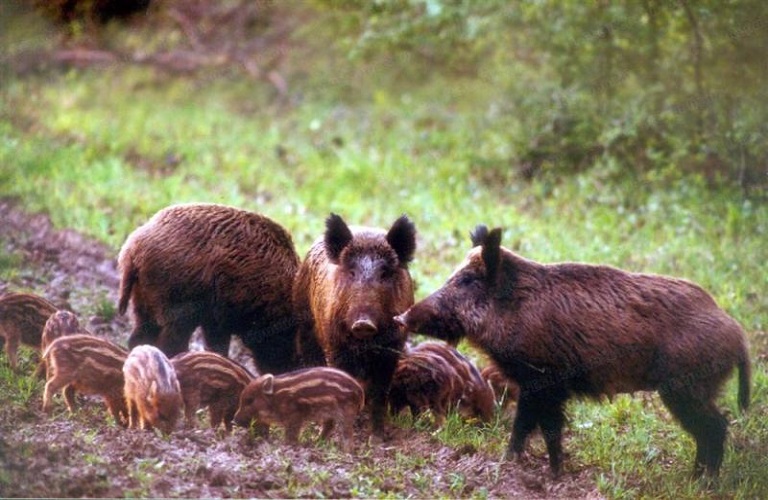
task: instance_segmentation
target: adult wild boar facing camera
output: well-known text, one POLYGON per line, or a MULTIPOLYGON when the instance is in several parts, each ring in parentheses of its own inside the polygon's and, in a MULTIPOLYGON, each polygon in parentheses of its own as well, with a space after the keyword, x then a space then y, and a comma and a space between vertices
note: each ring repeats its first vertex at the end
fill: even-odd
POLYGON ((490 230, 479 225, 471 235, 475 247, 442 287, 395 319, 408 330, 455 341, 465 337, 487 354, 506 376, 521 386, 508 454, 522 454, 527 437, 538 426, 542 430, 554 475, 561 471, 561 439, 566 401, 573 395, 597 396, 654 389, 671 412, 697 443, 694 474, 716 476, 722 461, 728 422, 715 405, 715 397, 735 366, 739 368, 739 405, 745 410, 749 401, 750 365, 744 332, 738 323, 722 310, 707 292, 689 281, 656 275, 630 273, 612 267, 570 263, 546 265, 527 260, 500 246, 501 229, 490 230))
POLYGON ((277 223, 262 215, 222 205, 201 203, 170 206, 161 210, 129 236, 121 249, 118 260, 121 273, 119 312, 123 314, 132 300, 135 326, 128 343, 131 348, 141 344, 155 345, 170 357, 187 350, 192 332, 200 325, 209 350, 227 356, 231 335, 238 335, 253 355, 259 370, 280 373, 293 369, 295 360, 294 344, 295 326, 291 305, 292 283, 300 262, 290 234, 277 223))
POLYGON ((413 283, 408 268, 416 247, 416 230, 412 222, 405 216, 398 218, 388 230, 360 227, 349 227, 339 215, 331 214, 326 221, 326 233, 313 244, 297 275, 293 292, 295 315, 300 324, 297 333, 297 351, 305 366, 326 365, 343 370, 362 382, 367 392, 366 397, 369 401, 374 431, 379 432, 383 429, 386 407, 386 398, 399 357, 404 347, 406 333, 400 330, 392 317, 405 311, 414 301, 413 283))

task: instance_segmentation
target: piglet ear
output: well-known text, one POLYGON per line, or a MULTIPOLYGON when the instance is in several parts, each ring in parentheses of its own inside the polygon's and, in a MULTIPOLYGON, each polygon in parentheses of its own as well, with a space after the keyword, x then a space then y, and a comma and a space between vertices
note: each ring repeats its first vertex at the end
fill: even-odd
POLYGON ((261 383, 262 390, 264 394, 270 395, 274 393, 274 376, 271 374, 267 374, 262 377, 263 379, 261 383))
POLYGON ((415 226, 406 215, 402 215, 393 223, 386 236, 386 240, 396 253, 401 265, 407 265, 413 258, 416 247, 416 231, 415 226))
POLYGON ((331 263, 338 264, 339 258, 342 251, 351 241, 353 236, 349 228, 342 218, 338 214, 331 213, 326 220, 326 230, 324 238, 326 253, 331 263))
POLYGON ((486 225, 478 224, 470 233, 470 237, 473 247, 476 247, 482 245, 488 237, 488 229, 486 225))
POLYGON ((500 228, 495 228, 488 233, 483 242, 482 245, 481 255, 486 269, 486 279, 488 282, 495 283, 498 277, 498 272, 501 256, 500 246, 502 229, 500 228))

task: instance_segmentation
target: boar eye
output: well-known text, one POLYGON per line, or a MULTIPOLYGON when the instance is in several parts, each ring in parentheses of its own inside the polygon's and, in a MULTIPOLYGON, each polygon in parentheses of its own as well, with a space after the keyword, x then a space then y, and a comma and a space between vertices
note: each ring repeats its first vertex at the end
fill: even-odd
POLYGON ((478 281, 475 276, 469 273, 464 273, 457 276, 456 286, 463 287, 467 287, 472 285, 478 281))

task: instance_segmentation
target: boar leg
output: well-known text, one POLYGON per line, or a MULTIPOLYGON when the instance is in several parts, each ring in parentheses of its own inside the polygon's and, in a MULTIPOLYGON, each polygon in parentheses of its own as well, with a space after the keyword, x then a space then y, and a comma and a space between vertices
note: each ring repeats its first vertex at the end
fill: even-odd
POLYGON ((45 386, 44 392, 43 403, 43 409, 47 414, 50 410, 50 407, 52 395, 60 390, 67 385, 67 381, 63 378, 55 375, 48 380, 45 386))
POLYGON ((128 428, 136 428, 138 424, 138 409, 135 402, 132 399, 126 398, 126 403, 128 410, 128 428))
POLYGON ((157 322, 154 315, 150 309, 145 307, 134 296, 133 306, 135 325, 128 341, 128 347, 131 349, 138 345, 147 344, 156 345, 159 336, 161 331, 161 327, 157 322))
POLYGON ((510 440, 507 452, 507 458, 515 457, 519 460, 524 452, 526 441, 531 432, 536 428, 538 421, 538 415, 530 396, 525 395, 521 395, 513 425, 513 431, 510 440))
POLYGON ((72 385, 68 385, 64 388, 63 393, 66 405, 70 412, 73 413, 76 405, 75 396, 75 387, 72 385))
POLYGON ((550 470, 555 477, 559 476, 562 470, 562 430, 565 424, 565 418, 563 406, 564 402, 555 402, 543 407, 538 420, 547 448, 549 456, 550 470))
POLYGON ((323 423, 322 429, 320 437, 323 440, 327 440, 333 431, 335 424, 335 418, 339 417, 334 417, 332 418, 326 419, 323 423))
POLYGON ((15 371, 17 367, 18 357, 17 353, 19 345, 19 339, 15 336, 9 336, 6 341, 5 348, 6 352, 11 368, 15 371))
POLYGON ((301 429, 301 423, 291 422, 286 424, 285 431, 285 436, 287 441, 291 444, 298 444, 299 440, 299 436, 301 429))
POLYGON ((722 462, 727 431, 727 420, 720 412, 712 401, 702 402, 694 396, 666 391, 659 391, 662 400, 670 411, 679 421, 684 429, 692 435, 696 441, 697 449, 693 473, 694 477, 699 477, 705 472, 712 478, 717 475, 722 462))

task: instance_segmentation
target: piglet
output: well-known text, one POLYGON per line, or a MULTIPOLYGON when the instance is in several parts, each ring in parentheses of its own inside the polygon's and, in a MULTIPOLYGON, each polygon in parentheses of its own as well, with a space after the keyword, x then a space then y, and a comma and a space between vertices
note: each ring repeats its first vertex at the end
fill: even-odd
POLYGON ((139 345, 132 350, 128 356, 123 367, 123 372, 125 379, 124 391, 126 404, 129 411, 129 428, 151 429, 155 427, 168 434, 173 430, 183 406, 181 390, 174 368, 164 353, 154 346, 146 345, 139 345))

